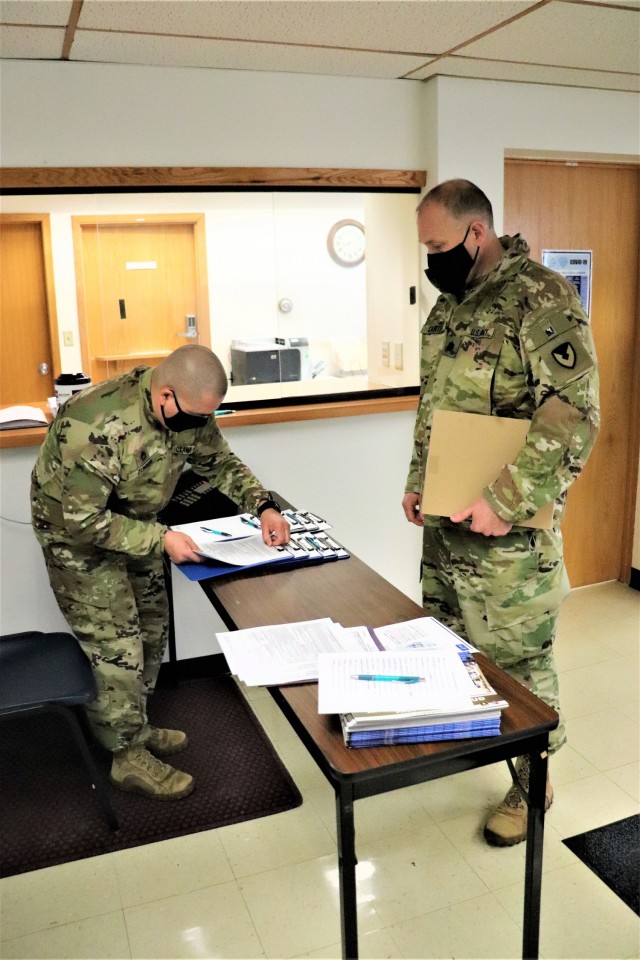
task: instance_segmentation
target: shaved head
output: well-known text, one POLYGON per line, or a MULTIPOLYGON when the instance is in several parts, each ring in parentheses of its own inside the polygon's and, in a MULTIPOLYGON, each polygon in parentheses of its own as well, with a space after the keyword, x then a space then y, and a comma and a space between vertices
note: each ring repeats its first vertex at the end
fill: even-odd
POLYGON ((172 353, 152 371, 152 387, 155 391, 168 390, 176 392, 197 410, 202 401, 207 401, 216 398, 221 401, 227 392, 228 384, 227 377, 221 362, 209 348, 194 343, 179 348, 172 353))

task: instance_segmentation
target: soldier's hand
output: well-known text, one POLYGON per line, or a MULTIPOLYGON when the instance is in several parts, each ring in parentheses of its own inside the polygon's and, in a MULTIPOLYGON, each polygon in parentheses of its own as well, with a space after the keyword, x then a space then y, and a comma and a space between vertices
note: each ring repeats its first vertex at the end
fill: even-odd
POLYGON ((268 545, 273 546, 278 546, 289 542, 290 528, 288 521, 276 510, 271 508, 263 511, 260 517, 263 541, 268 545))
POLYGON ((178 531, 168 530, 165 535, 164 540, 164 549, 174 563, 192 562, 202 562, 203 558, 197 551, 197 545, 188 535, 178 531))
POLYGON ((421 499, 420 494, 410 492, 406 493, 402 501, 402 506, 406 519, 413 524, 420 526, 424 526, 421 512, 420 514, 421 499))
POLYGON ((480 498, 469 506, 448 518, 455 524, 471 518, 470 528, 472 532, 479 533, 485 536, 503 536, 511 530, 513 525, 501 519, 492 509, 484 498, 480 498))

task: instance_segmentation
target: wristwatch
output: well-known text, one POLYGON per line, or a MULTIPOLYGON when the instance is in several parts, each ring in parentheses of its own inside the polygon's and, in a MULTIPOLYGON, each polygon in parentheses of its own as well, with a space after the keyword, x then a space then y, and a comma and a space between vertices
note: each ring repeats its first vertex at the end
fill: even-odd
POLYGON ((258 507, 256 511, 257 516, 260 517, 265 510, 270 509, 274 509, 281 514, 282 510, 281 505, 274 499, 272 497, 270 491, 268 498, 261 503, 258 507))

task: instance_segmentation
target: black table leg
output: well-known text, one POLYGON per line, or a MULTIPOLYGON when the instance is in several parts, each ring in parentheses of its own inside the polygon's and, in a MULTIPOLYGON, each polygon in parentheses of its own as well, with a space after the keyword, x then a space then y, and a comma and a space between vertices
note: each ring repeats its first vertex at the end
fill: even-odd
POLYGON ((171 561, 166 553, 163 556, 163 566, 165 586, 167 594, 168 606, 168 639, 169 669, 172 683, 176 683, 176 667, 177 659, 174 610, 172 582, 172 568, 171 561))
POLYGON ((342 783, 336 787, 337 844, 338 848, 341 930, 343 958, 347 960, 358 960, 357 907, 356 882, 356 870, 353 786, 348 783, 342 783))
POLYGON ((529 805, 527 826, 523 939, 523 960, 537 960, 539 953, 539 938, 543 850, 545 803, 547 768, 547 754, 546 750, 530 753, 529 805))

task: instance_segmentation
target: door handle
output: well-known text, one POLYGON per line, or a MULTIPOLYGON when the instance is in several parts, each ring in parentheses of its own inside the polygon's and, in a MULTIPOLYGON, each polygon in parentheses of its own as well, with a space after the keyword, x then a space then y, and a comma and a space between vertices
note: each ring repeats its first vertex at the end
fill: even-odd
POLYGON ((50 370, 49 365, 45 362, 43 362, 38 365, 38 373, 42 375, 46 375, 48 374, 50 370))
POLYGON ((198 334, 196 316, 194 315, 186 315, 185 319, 186 321, 186 332, 177 334, 177 336, 186 337, 192 339, 197 338, 198 334))

